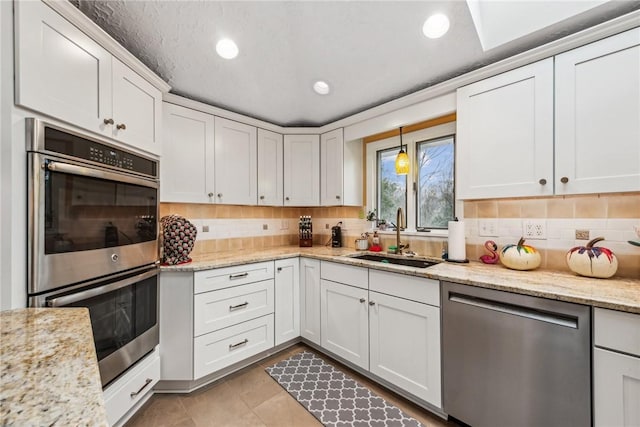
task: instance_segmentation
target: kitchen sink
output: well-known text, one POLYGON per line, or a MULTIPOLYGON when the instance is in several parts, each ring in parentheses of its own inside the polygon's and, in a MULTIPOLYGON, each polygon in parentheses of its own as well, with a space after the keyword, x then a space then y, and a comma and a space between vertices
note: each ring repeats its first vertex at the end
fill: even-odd
POLYGON ((426 268, 434 265, 438 263, 420 259, 402 258, 386 256, 387 255, 367 254, 359 254, 349 257, 352 258, 377 262, 401 265, 419 268, 426 268))

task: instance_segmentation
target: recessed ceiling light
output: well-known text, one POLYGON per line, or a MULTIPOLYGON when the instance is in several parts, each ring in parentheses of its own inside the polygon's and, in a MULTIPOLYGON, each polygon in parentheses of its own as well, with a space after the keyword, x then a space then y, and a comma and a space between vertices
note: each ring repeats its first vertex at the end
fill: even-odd
POLYGON ((328 84, 326 82, 322 81, 316 81, 313 86, 314 91, 319 94, 321 95, 325 95, 329 93, 330 92, 330 88, 328 84))
POLYGON ((238 54, 239 50, 236 44, 232 40, 228 39, 221 39, 216 45, 216 53, 223 58, 227 59, 231 59, 235 58, 238 54))
POLYGON ((434 14, 428 18, 425 22, 423 26, 423 32, 426 37, 433 39, 439 38, 446 34, 450 26, 450 22, 446 15, 442 14, 434 14))

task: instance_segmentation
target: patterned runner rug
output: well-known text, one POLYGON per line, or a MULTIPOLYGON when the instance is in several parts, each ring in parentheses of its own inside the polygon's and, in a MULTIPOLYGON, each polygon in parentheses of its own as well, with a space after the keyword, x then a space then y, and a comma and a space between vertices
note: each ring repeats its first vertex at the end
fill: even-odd
POLYGON ((266 369, 267 373, 275 380, 325 426, 332 427, 352 426, 361 427, 406 426, 417 427, 423 425, 399 409, 361 385, 344 373, 326 362, 311 352, 303 351, 266 369))

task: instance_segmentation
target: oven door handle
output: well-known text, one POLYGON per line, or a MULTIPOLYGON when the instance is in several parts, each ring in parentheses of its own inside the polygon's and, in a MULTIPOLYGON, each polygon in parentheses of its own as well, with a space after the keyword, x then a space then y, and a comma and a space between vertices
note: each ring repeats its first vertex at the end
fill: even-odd
POLYGON ((157 268, 152 270, 145 272, 135 276, 109 284, 64 296, 48 299, 46 305, 49 307, 59 307, 64 306, 103 294, 109 292, 117 290, 148 278, 158 274, 157 268))
POLYGON ((55 161, 51 161, 45 164, 46 169, 50 171, 65 173, 101 179, 105 179, 120 182, 143 186, 154 188, 158 188, 158 183, 140 178, 129 176, 107 171, 55 161))

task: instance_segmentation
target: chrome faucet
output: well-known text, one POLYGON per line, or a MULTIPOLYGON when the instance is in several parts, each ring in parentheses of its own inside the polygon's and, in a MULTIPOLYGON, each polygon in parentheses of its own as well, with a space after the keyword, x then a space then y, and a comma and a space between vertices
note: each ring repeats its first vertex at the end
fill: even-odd
POLYGON ((396 223, 396 254, 402 254, 402 250, 408 248, 409 244, 405 245, 401 244, 400 239, 400 232, 401 228, 406 228, 404 218, 403 211, 401 207, 397 208, 396 223))

